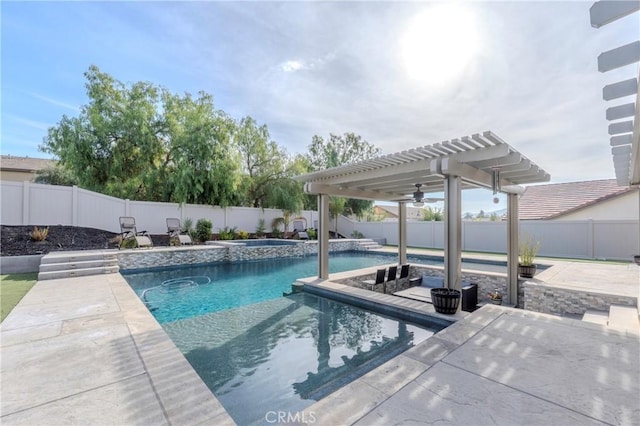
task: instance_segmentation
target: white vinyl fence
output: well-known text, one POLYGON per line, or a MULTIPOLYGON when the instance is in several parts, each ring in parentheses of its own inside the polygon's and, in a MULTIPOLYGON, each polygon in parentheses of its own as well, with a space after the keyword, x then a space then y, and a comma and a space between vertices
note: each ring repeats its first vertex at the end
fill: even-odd
MULTIPOLYGON (((0 223, 4 225, 66 225, 101 229, 120 233, 119 216, 131 216, 135 218, 138 229, 143 229, 153 234, 167 233, 166 218, 193 219, 194 226, 198 219, 204 218, 212 221, 214 234, 224 227, 233 227, 250 232, 255 232, 259 218, 265 219, 266 231, 270 232, 272 219, 283 216, 282 210, 238 207, 223 208, 214 206, 138 201, 124 200, 75 187, 71 187, 37 184, 26 182, 17 182, 1 181, 0 186, 0 198, 1 202, 0 223)), ((311 228, 318 219, 317 213, 313 211, 303 211, 297 216, 304 217, 307 221, 307 226, 311 228)), ((288 227, 293 231, 293 221, 288 227)))
MULTIPOLYGON (((520 234, 529 233, 540 245, 539 256, 593 259, 605 259, 631 261, 636 254, 640 254, 640 226, 638 221, 626 220, 578 220, 574 221, 520 221, 520 234)), ((462 250, 469 251, 506 253, 507 235, 507 222, 484 222, 462 221, 462 250)), ((407 226, 407 245, 412 247, 444 249, 444 222, 418 221, 408 221, 407 226)), ((398 245, 398 222, 358 222, 342 217, 338 223, 339 232, 349 237, 354 230, 361 232, 366 238, 383 238, 391 245, 398 245)))
MULTIPOLYGON (((214 234, 226 226, 254 232, 259 219, 264 218, 268 232, 273 218, 282 216, 282 210, 236 207, 223 208, 212 206, 123 200, 79 188, 19 182, 0 181, 0 223, 4 225, 68 225, 95 228, 119 233, 119 216, 134 216, 139 229, 144 229, 153 234, 166 233, 166 218, 173 217, 181 219, 191 218, 195 222, 202 217, 212 221, 214 234)), ((638 221, 612 220, 579 220, 575 221, 520 221, 520 231, 528 233, 541 243, 539 254, 543 256, 595 259, 615 259, 629 261, 633 259, 633 255, 640 254, 640 227, 638 221)), ((462 249, 471 251, 506 253, 506 222, 480 222, 462 221, 462 249)), ((338 231, 349 238, 354 230, 361 232, 366 238, 385 238, 388 244, 398 245, 398 222, 357 222, 341 216, 338 221, 338 231)), ((444 248, 444 222, 408 221, 407 226, 408 245, 412 247, 444 248)), ((303 211, 299 216, 306 218, 308 227, 314 227, 318 217, 317 211, 303 211)), ((329 229, 334 229, 336 221, 332 218, 329 229)))

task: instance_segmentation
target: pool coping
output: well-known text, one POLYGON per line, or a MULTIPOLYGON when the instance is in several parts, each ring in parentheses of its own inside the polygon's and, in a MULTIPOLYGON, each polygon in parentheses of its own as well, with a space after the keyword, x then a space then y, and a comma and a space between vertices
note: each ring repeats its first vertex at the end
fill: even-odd
POLYGON ((116 273, 92 276, 39 281, 1 324, 2 337, 0 344, 3 355, 3 376, 20 376, 20 380, 3 380, 0 416, 3 424, 48 424, 54 417, 61 423, 92 422, 86 418, 92 416, 93 422, 107 424, 138 423, 153 415, 153 423, 180 424, 205 424, 236 425, 233 420, 121 275, 116 273), (87 348, 91 344, 91 353, 109 361, 101 368, 115 378, 105 379, 104 372, 77 376, 73 372, 70 377, 55 377, 68 371, 58 372, 56 368, 47 369, 48 380, 66 384, 43 392, 39 386, 41 370, 28 367, 36 361, 46 366, 68 363, 70 358, 78 357, 74 370, 92 370, 91 366, 82 365, 90 360, 80 356, 87 348), (144 400, 144 407, 132 407, 120 399, 127 395, 153 395, 144 400), (70 301, 56 291, 59 286, 77 297, 70 301), (86 409, 81 401, 86 398, 100 402, 89 406, 97 413, 86 409), (24 398, 36 389, 47 394, 36 398, 24 398), (135 366, 122 372, 122 365, 135 366), (57 306, 67 306, 66 310, 53 307, 57 306), (71 309, 69 303, 81 309, 71 309), (117 356, 114 360, 114 350, 117 346, 117 356), (98 334, 102 343, 95 342, 98 334), (58 348, 51 353, 50 348, 58 348))

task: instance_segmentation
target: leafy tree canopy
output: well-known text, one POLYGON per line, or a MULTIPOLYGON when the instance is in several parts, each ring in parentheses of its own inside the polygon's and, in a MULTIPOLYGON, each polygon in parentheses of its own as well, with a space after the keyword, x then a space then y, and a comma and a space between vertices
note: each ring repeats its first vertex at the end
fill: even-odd
POLYGON ((270 140, 269 132, 266 125, 259 126, 251 117, 244 117, 238 124, 235 139, 241 158, 243 175, 241 191, 244 205, 255 207, 270 208, 279 208, 293 212, 299 212, 304 206, 305 195, 301 184, 293 180, 293 176, 306 172, 306 165, 297 158, 293 158, 274 141, 270 140))
POLYGON ((212 96, 202 92, 194 99, 190 94, 178 95, 170 93, 165 89, 143 81, 127 86, 92 65, 85 74, 89 103, 82 107, 79 117, 63 117, 57 126, 50 128, 40 148, 58 157, 61 165, 77 177, 80 186, 103 193, 124 198, 158 201, 187 202, 207 204, 230 205, 238 202, 237 190, 240 184, 240 165, 231 140, 234 122, 221 111, 215 110, 212 96))
MULTIPOLYGON (((380 149, 369 143, 360 136, 353 133, 346 133, 342 136, 333 134, 326 140, 320 136, 314 135, 311 143, 308 148, 308 152, 307 156, 309 165, 312 171, 325 169, 358 162, 374 158, 380 154, 380 149)), ((348 215, 354 215, 360 218, 367 214, 371 209, 373 204, 372 200, 348 199, 343 202, 339 202, 336 207, 341 207, 341 213, 348 215)), ((331 205, 338 203, 337 197, 330 198, 330 209, 332 209, 331 205)))

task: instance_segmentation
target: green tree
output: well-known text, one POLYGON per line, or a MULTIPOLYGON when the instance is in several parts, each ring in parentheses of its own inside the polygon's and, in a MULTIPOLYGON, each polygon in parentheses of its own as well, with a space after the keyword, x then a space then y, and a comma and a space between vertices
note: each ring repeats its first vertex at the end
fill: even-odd
POLYGON ((426 221, 442 221, 444 220, 444 216, 442 210, 437 208, 427 207, 423 209, 423 220, 426 221))
POLYGON ((479 219, 482 219, 486 217, 485 211, 481 210, 480 211, 476 217, 479 219))
POLYGON ((329 196, 329 211, 330 217, 335 219, 335 224, 334 228, 337 235, 338 232, 338 221, 339 215, 343 213, 345 208, 346 203, 346 199, 341 197, 329 196))
MULTIPOLYGON (((331 134, 327 141, 320 136, 314 135, 311 143, 308 148, 308 152, 307 156, 309 165, 311 171, 325 169, 358 162, 374 158, 380 154, 380 149, 369 143, 360 136, 353 133, 345 133, 343 136, 331 134)), ((367 200, 347 199, 342 206, 341 214, 354 215, 361 219, 371 208, 373 204, 373 200, 367 200)))
POLYGON ((230 137, 234 123, 222 112, 214 109, 212 96, 202 92, 194 99, 188 93, 183 96, 171 94, 167 90, 145 82, 138 82, 128 86, 101 71, 94 65, 85 73, 88 104, 83 106, 78 117, 63 116, 57 126, 50 128, 40 148, 58 157, 61 165, 76 176, 81 187, 123 198, 209 204, 229 205, 237 202, 240 179, 239 161, 232 148, 230 137))
POLYGON ((279 147, 275 141, 271 141, 266 124, 259 127, 251 117, 244 117, 238 124, 234 138, 241 156, 242 169, 244 173, 242 183, 243 204, 254 207, 273 208, 279 208, 294 212, 300 211, 304 204, 304 196, 302 184, 292 179, 294 175, 300 174, 306 171, 296 158, 291 158, 283 148, 279 147))
POLYGON ((37 171, 34 179, 35 183, 45 184, 66 186, 70 186, 77 185, 78 181, 76 177, 70 172, 66 169, 59 166, 52 167, 48 167, 37 171))

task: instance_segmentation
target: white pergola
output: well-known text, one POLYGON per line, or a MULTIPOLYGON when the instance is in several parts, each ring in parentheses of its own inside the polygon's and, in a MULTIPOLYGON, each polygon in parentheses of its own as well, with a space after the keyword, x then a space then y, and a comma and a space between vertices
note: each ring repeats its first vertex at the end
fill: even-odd
MULTIPOLYGON (((618 103, 606 109, 606 119, 610 122, 608 129, 612 156, 617 183, 621 186, 627 186, 640 185, 640 91, 638 85, 640 78, 640 71, 637 65, 640 61, 640 39, 627 44, 602 53, 598 57, 598 70, 603 73, 634 64, 636 69, 629 67, 629 74, 631 78, 609 84, 603 88, 603 100, 615 103, 621 100, 627 99, 626 103, 618 103)), ((596 1, 590 9, 590 19, 592 27, 599 28, 616 21, 624 17, 640 11, 640 1, 635 0, 621 1, 607 1, 596 1)))
POLYGON ((304 182, 305 193, 318 195, 319 225, 318 275, 320 279, 328 279, 329 205, 328 196, 399 202, 398 230, 399 234, 399 264, 406 264, 406 203, 415 201, 416 184, 421 184, 420 191, 424 193, 445 192, 445 248, 444 252, 445 286, 460 290, 461 283, 461 190, 482 187, 505 193, 508 197, 508 230, 507 235, 509 302, 515 304, 517 295, 518 235, 518 196, 524 189, 518 185, 523 184, 550 181, 550 175, 489 130, 481 134, 476 134, 383 156, 373 159, 298 176, 296 180, 304 182))

